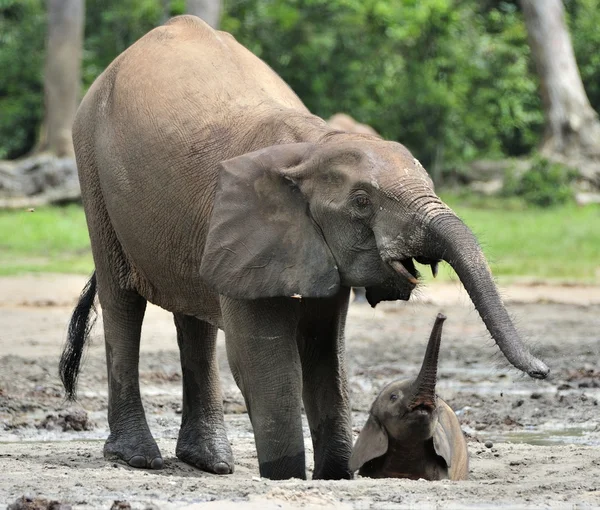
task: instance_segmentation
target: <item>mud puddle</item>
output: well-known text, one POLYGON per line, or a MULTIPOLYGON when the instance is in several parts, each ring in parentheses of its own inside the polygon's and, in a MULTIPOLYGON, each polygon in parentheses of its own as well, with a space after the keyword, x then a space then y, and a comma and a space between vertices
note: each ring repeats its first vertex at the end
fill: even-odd
POLYGON ((590 423, 584 426, 572 427, 565 426, 560 423, 543 424, 538 427, 528 427, 517 432, 507 432, 496 434, 490 434, 489 439, 494 442, 506 442, 516 444, 523 444, 545 446, 574 444, 592 446, 600 446, 600 434, 598 434, 598 424, 590 423))

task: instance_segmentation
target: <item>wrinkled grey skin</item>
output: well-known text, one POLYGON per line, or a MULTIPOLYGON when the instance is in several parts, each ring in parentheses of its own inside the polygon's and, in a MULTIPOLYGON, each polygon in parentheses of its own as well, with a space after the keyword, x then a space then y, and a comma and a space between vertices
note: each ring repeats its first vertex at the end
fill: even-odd
POLYGON ((435 392, 438 359, 444 315, 438 314, 432 331, 419 375, 413 380, 394 381, 384 388, 373 403, 366 423, 358 437, 349 462, 350 471, 359 470, 360 475, 375 478, 385 477, 435 480, 448 479, 465 481, 468 477, 468 454, 467 445, 457 417, 452 410, 435 392))
POLYGON ((224 328, 230 366, 247 403, 254 430, 261 476, 273 478, 306 477, 300 406, 304 402, 314 444, 315 478, 349 478, 348 460, 351 452, 351 429, 343 338, 350 286, 366 287, 371 305, 385 299, 408 299, 415 285, 389 265, 395 260, 402 260, 414 276, 413 257, 428 263, 446 259, 455 268, 500 348, 515 366, 537 378, 547 375, 547 367, 525 350, 503 306, 475 237, 436 195, 427 173, 402 145, 371 136, 336 132, 308 111, 287 85, 267 66, 225 33, 215 31, 196 17, 181 16, 150 32, 116 59, 89 89, 78 111, 73 131, 77 162, 95 264, 99 298, 103 311, 109 380, 109 435, 104 452, 137 467, 161 468, 162 457, 147 425, 139 394, 138 373, 139 336, 147 300, 173 312, 181 354, 184 396, 182 422, 176 454, 185 461, 207 471, 230 473, 234 462, 223 422, 222 400, 215 360, 216 328, 224 328))

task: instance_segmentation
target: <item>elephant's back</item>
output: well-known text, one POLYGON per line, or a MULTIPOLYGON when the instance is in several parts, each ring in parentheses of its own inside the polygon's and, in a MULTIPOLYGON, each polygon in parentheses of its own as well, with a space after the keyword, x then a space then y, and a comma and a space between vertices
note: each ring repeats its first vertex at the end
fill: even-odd
POLYGON ((218 306, 218 298, 202 282, 198 273, 210 216, 219 162, 277 141, 256 135, 261 130, 260 115, 269 115, 276 109, 290 109, 308 113, 291 89, 265 64, 241 46, 229 35, 215 31, 198 18, 186 16, 177 18, 147 34, 117 58, 94 83, 80 106, 74 127, 74 138, 85 206, 85 196, 100 192, 113 228, 145 298, 170 310, 200 316, 210 303, 211 314, 218 306))
POLYGON ((143 120, 154 119, 158 121, 162 118, 183 127, 188 128, 195 124, 219 126, 223 129, 236 127, 229 119, 233 116, 244 116, 245 112, 276 107, 295 109, 302 112, 309 112, 294 92, 269 66, 241 45, 228 33, 214 30, 199 18, 187 15, 174 18, 164 25, 156 28, 144 36, 117 58, 114 64, 118 69, 108 79, 111 90, 110 105, 129 118, 143 120))

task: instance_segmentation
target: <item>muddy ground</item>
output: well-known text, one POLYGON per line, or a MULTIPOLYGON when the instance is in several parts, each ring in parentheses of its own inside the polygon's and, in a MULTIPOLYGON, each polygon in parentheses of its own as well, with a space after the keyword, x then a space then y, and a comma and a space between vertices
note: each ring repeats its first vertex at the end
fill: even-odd
MULTIPOLYGON (((87 423, 73 408, 65 409, 56 366, 71 308, 85 280, 75 276, 37 277, 0 278, 0 509, 24 494, 57 500, 76 508, 110 508, 115 500, 127 500, 133 508, 213 508, 217 509, 326 508, 371 509, 420 508, 600 508, 600 287, 507 286, 502 292, 522 332, 551 367, 551 378, 542 382, 529 379, 505 364, 458 283, 431 285, 413 303, 388 303, 373 310, 365 304, 351 304, 347 329, 347 347, 355 433, 363 425, 369 405, 381 387, 392 380, 416 375, 435 314, 442 310, 448 317, 442 346, 438 392, 455 409, 469 438, 471 480, 464 482, 434 482, 401 480, 299 481, 275 482, 259 479, 251 426, 240 394, 230 375, 222 337, 218 345, 228 431, 236 459, 235 475, 223 477, 203 473, 179 461, 173 456, 180 418, 180 370, 172 316, 153 306, 148 311, 143 333, 140 369, 142 391, 149 423, 165 459, 165 469, 154 472, 136 469, 102 459, 102 444, 107 435, 107 394, 101 323, 96 326, 80 380, 80 407, 87 412, 87 423)), ((312 452, 308 430, 304 429, 309 460, 312 452)))

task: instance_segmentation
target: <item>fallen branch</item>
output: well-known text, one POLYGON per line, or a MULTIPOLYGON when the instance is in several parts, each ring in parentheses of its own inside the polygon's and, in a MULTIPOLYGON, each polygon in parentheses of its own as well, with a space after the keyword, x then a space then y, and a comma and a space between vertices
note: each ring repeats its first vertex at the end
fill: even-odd
POLYGON ((0 208, 6 208, 13 209, 37 207, 50 204, 77 201, 80 197, 80 190, 75 161, 73 158, 58 158, 50 154, 37 154, 30 157, 13 161, 0 161, 0 208))

